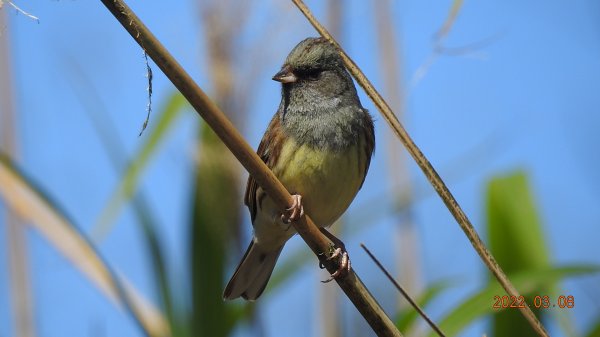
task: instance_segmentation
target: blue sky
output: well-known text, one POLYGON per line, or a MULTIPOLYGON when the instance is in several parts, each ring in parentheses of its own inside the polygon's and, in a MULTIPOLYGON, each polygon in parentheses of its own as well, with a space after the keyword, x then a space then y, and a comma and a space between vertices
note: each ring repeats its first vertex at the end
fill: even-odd
MULTIPOLYGON (((484 238, 484 192, 487 179, 519 168, 528 172, 555 263, 586 262, 600 264, 599 235, 600 162, 597 158, 600 96, 600 5, 594 0, 580 1, 467 1, 444 45, 462 46, 494 36, 492 42, 468 55, 439 57, 407 95, 405 126, 440 173, 484 238)), ((22 168, 65 208, 85 232, 91 228, 119 179, 93 130, 92 123, 76 93, 81 84, 74 69, 79 69, 92 83, 116 127, 127 154, 132 156, 144 140, 137 135, 145 117, 147 79, 141 50, 99 1, 35 1, 17 4, 40 18, 39 24, 5 7, 10 26, 0 28, 10 38, 22 168)), ((35 232, 28 233, 39 336, 87 336, 102 328, 107 336, 141 336, 131 317, 116 309, 35 232)), ((190 111, 180 119, 143 177, 142 189, 152 203, 166 241, 170 264, 179 276, 183 275, 194 139, 197 116, 190 111)), ((439 199, 430 195, 413 206, 424 282, 457 277, 463 284, 432 305, 431 316, 439 317, 484 282, 484 267, 439 199)), ((129 1, 131 7, 201 86, 207 88, 208 78, 195 1, 153 2, 129 1)), ((270 62, 255 80, 258 88, 245 136, 255 147, 279 102, 279 84, 270 80, 291 48, 304 37, 317 35, 290 4, 261 4, 284 16, 278 38, 264 48, 270 62)), ((445 19, 451 2, 402 1, 394 4, 394 24, 402 50, 403 79, 407 84, 432 51, 432 36, 445 19)), ((306 336, 306 322, 314 325, 320 274, 312 264, 303 270, 303 277, 291 281, 284 292, 267 297, 264 309, 267 335, 276 337, 284 327, 290 336, 306 336), (292 303, 302 320, 296 320, 284 314, 292 303)), ((154 297, 147 263, 130 208, 125 210, 107 239, 98 247, 106 259, 149 297, 154 297)), ((370 2, 348 1, 342 45, 378 88, 382 87, 370 2)), ((379 280, 379 275, 358 247, 358 242, 364 242, 387 263, 392 264, 394 223, 387 216, 355 236, 345 239, 355 267, 368 286, 379 280)), ((376 116, 378 149, 364 187, 348 213, 350 217, 364 211, 359 204, 387 192, 384 135, 388 127, 362 91, 362 103, 376 116)), ((564 291, 574 295, 577 303, 572 316, 580 333, 600 314, 598 276, 563 282, 564 291)), ((12 336, 8 297, 8 277, 0 272, 0 336, 12 336)), ((174 88, 154 66, 154 101, 156 111, 174 88)), ((431 191, 416 165, 410 164, 412 186, 425 191, 431 191)), ((465 331, 464 336, 481 336, 486 326, 481 323, 465 331)), ((302 241, 294 238, 283 253, 303 248, 302 241)), ((7 271, 6 249, 0 249, 0 271, 7 271)), ((323 18, 323 7, 311 1, 318 17, 323 18)), ((0 242, 6 241, 4 223, 0 219, 0 242)), ((383 297, 391 290, 376 288, 372 292, 383 297)), ((357 314, 346 309, 348 322, 357 314)), ((560 335, 555 325, 550 330, 560 335)))

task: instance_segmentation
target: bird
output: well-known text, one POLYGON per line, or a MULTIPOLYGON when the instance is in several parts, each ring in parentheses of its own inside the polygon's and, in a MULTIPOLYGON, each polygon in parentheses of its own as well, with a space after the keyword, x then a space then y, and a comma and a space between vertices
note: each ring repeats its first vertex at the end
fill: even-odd
POLYGON ((343 246, 336 248, 335 254, 343 254, 342 264, 349 269, 347 254, 342 243, 326 231, 347 209, 364 183, 375 147, 374 123, 370 114, 361 104, 351 77, 344 65, 336 47, 324 38, 311 37, 303 40, 292 49, 281 68, 272 79, 281 83, 281 101, 260 142, 257 153, 294 198, 293 207, 281 210, 252 177, 248 177, 244 201, 249 210, 253 228, 253 237, 245 254, 224 290, 223 299, 230 300, 241 297, 246 300, 254 301, 263 293, 284 245, 296 232, 290 223, 298 219, 306 212, 326 236, 343 246))

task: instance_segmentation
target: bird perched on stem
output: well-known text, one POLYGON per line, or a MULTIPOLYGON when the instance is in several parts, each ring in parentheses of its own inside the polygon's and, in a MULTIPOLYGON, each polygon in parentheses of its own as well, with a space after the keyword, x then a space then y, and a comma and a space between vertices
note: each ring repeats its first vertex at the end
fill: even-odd
POLYGON ((315 223, 337 246, 334 256, 341 256, 341 268, 331 276, 336 277, 350 266, 347 253, 342 243, 325 229, 334 223, 348 207, 363 184, 375 146, 373 121, 367 110, 362 107, 352 80, 335 47, 322 38, 307 38, 299 43, 289 54, 283 66, 273 79, 282 83, 281 102, 258 147, 258 154, 293 196, 294 204, 290 209, 280 210, 253 178, 249 176, 245 196, 245 203, 249 209, 254 229, 253 238, 244 256, 224 291, 224 299, 234 299, 240 296, 247 300, 256 300, 264 290, 286 241, 296 233, 291 223, 301 217, 305 210, 315 223))

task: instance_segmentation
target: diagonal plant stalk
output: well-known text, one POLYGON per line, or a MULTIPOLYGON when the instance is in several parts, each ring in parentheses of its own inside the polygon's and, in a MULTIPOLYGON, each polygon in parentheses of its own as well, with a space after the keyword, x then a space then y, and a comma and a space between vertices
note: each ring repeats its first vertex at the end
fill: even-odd
MULTIPOLYGON (((479 236, 472 224, 432 165, 424 155, 398 120, 387 103, 353 61, 320 23, 316 19, 302 0, 292 0, 299 9, 322 37, 326 39, 337 48, 346 66, 352 75, 365 91, 421 169, 464 232, 474 248, 494 276, 509 295, 519 297, 519 293, 502 270, 479 236)), ((541 336, 549 336, 544 327, 529 307, 524 305, 520 310, 534 330, 541 336)))
MULTIPOLYGON (((172 56, 122 0, 103 0, 101 1, 172 82, 246 169, 247 169, 257 182, 271 197, 278 207, 282 209, 288 208, 293 202, 291 195, 268 168, 220 110, 184 70, 172 56)), ((380 336, 402 336, 392 322, 352 269, 342 277, 337 278, 336 281, 373 329, 380 336)), ((335 272, 339 266, 339 260, 333 259, 328 259, 332 254, 333 243, 325 237, 313 222, 308 215, 293 224, 296 230, 330 273, 335 272)))
POLYGON ((402 296, 414 309, 429 325, 440 337, 447 337, 440 329, 423 310, 409 294, 393 277, 390 273, 374 255, 366 246, 365 244, 361 243, 360 245, 367 254, 396 288, 402 296))
POLYGON ((169 327, 161 313, 147 300, 143 297, 122 277, 117 276, 108 266, 90 243, 59 208, 38 188, 18 170, 7 156, 0 151, 0 194, 9 206, 27 223, 37 230, 64 256, 68 259, 110 299, 114 302, 125 307, 129 311, 146 334, 152 337, 163 337, 170 336, 169 327))
MULTIPOLYGON (((173 336, 183 336, 183 331, 177 313, 178 308, 172 296, 172 289, 165 260, 164 248, 160 240, 157 221, 149 201, 142 191, 133 194, 132 204, 134 213, 138 220, 139 227, 150 263, 155 282, 156 291, 159 295, 159 301, 169 323, 173 336)), ((92 82, 75 59, 66 59, 69 66, 65 71, 71 73, 71 82, 73 91, 83 106, 98 138, 105 150, 107 156, 115 171, 119 171, 126 166, 126 156, 123 150, 123 143, 118 134, 113 133, 116 129, 114 121, 110 117, 104 104, 92 82)), ((166 127, 176 119, 166 117, 175 115, 186 107, 185 101, 178 92, 173 92, 168 98, 165 104, 159 110, 158 122, 150 131, 149 139, 156 139, 158 134, 164 138, 166 127)), ((148 142, 144 145, 154 144, 155 142, 148 142)), ((142 149, 139 153, 146 153, 142 149)), ((135 165, 128 165, 130 169, 135 165)))

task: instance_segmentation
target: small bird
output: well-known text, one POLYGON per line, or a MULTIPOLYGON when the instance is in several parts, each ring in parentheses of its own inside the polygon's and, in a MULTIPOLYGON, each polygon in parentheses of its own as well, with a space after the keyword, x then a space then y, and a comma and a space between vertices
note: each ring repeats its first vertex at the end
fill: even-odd
MULTIPOLYGON (((244 256, 224 291, 224 299, 229 300, 241 297, 247 300, 256 300, 264 290, 284 245, 296 232, 290 223, 301 217, 304 210, 330 239, 339 241, 324 229, 332 225, 346 210, 363 184, 375 146, 373 121, 367 110, 362 107, 351 77, 335 47, 323 38, 307 38, 299 43, 290 53, 281 69, 272 79, 282 83, 281 102, 260 143, 257 153, 294 197, 293 208, 281 210, 251 176, 248 180, 245 195, 245 203, 249 209, 254 231, 252 240, 244 256)), ((341 246, 335 252, 343 254, 342 265, 347 259, 347 254, 341 246)), ((340 268, 349 268, 349 262, 340 268)))

